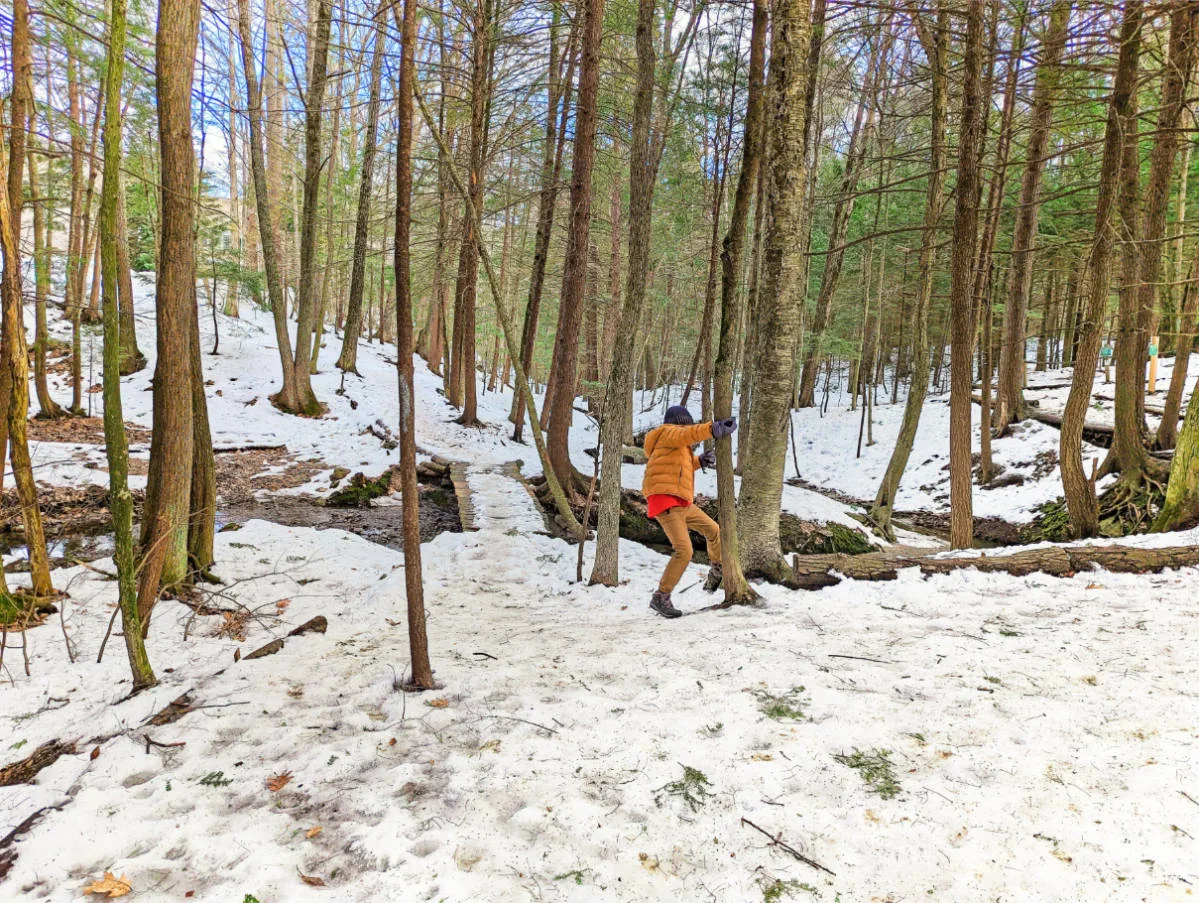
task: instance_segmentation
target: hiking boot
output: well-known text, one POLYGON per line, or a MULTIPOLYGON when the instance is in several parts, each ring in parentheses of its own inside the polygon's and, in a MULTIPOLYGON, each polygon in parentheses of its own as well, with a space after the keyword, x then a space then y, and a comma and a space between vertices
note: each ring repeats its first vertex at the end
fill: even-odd
POLYGON ((654 591, 650 604, 651 609, 666 618, 676 618, 681 616, 682 612, 673 606, 670 594, 659 591, 654 591))
POLYGON ((721 564, 711 566, 703 587, 706 592, 712 593, 719 589, 722 585, 723 576, 721 564))

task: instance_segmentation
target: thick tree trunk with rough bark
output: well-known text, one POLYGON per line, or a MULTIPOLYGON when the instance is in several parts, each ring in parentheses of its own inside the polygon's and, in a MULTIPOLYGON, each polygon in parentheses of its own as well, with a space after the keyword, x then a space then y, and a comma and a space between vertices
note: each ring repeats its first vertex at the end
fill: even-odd
POLYGON ((162 218, 156 299, 157 359, 154 378, 153 423, 150 464, 142 526, 142 567, 139 581, 138 608, 144 631, 160 589, 180 585, 188 576, 188 540, 194 446, 191 328, 195 311, 194 155, 191 122, 191 95, 200 13, 199 0, 159 0, 156 48, 156 95, 158 104, 162 191, 162 218))
POLYGON ((574 470, 570 460, 568 437, 577 385, 579 335, 585 297, 592 198, 591 178, 595 155, 595 140, 598 122, 598 93, 604 0, 583 0, 581 50, 575 121, 574 149, 567 242, 558 320, 551 371, 554 388, 545 405, 548 421, 548 444, 551 462, 558 480, 571 491, 574 485, 574 470))
POLYGON ((983 0, 970 0, 967 6, 967 27, 964 57, 963 91, 951 267, 950 305, 951 309, 950 472, 951 508, 950 541, 953 548, 969 548, 973 543, 971 429, 972 360, 974 341, 974 315, 971 284, 977 237, 981 161, 983 149, 982 118, 982 50, 984 37, 983 0))
POLYGON ((1142 0, 1126 0, 1120 29, 1118 62, 1105 130, 1104 149, 1096 200, 1095 233, 1087 263, 1085 305, 1081 304, 1080 331, 1070 391, 1063 414, 1059 449, 1063 486, 1074 535, 1080 538, 1094 536, 1098 529, 1098 504, 1094 485, 1084 468, 1081 446, 1086 412, 1090 406, 1093 380, 1098 360, 1110 284, 1111 255, 1115 236, 1113 218, 1123 151, 1123 134, 1133 108, 1139 56, 1143 6, 1142 0))
POLYGON ((781 582, 791 579, 790 569, 780 550, 779 519, 793 384, 793 353, 799 325, 803 264, 794 250, 802 245, 805 173, 805 123, 808 111, 804 100, 811 19, 807 0, 778 0, 774 7, 770 72, 766 95, 769 226, 763 249, 764 277, 760 288, 758 354, 754 366, 754 428, 741 487, 738 510, 743 534, 743 565, 747 575, 759 575, 781 582))
MULTIPOLYGON (((716 363, 713 406, 716 419, 732 417, 733 385, 738 336, 741 331, 744 313, 739 290, 742 259, 752 196, 757 183, 761 154, 766 37, 768 21, 767 0, 755 0, 751 33, 748 90, 741 163, 728 230, 724 238, 721 259, 721 323, 716 363)), ((716 442, 718 498, 725 604, 741 604, 753 601, 758 596, 747 582, 742 570, 734 481, 734 463, 731 439, 716 442)))

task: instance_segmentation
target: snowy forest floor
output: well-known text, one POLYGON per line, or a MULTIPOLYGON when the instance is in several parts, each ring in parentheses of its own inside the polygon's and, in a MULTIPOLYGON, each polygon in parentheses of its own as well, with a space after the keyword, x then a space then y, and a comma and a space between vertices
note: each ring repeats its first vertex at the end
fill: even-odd
MULTIPOLYGON (((1199 709, 1194 684, 1199 652, 1187 639, 1199 626, 1194 570, 1139 577, 1095 572, 1064 579, 959 573, 878 584, 851 582, 810 594, 763 586, 767 606, 660 621, 646 607, 665 558, 635 542, 622 544, 620 589, 574 584, 576 548, 550 536, 512 465, 537 473, 533 448, 511 442, 507 393, 481 396, 482 429, 458 427, 433 375, 417 361, 417 433, 422 452, 463 463, 477 531, 440 534, 422 547, 431 655, 442 690, 414 696, 396 690, 408 662, 402 553, 343 531, 252 521, 217 536, 217 572, 225 583, 157 608, 148 648, 162 685, 132 699, 119 636, 95 663, 117 597, 105 558, 54 572, 69 596, 46 624, 6 638, 0 678, 0 769, 56 739, 73 747, 28 784, 0 787, 0 839, 20 828, 0 860, 0 898, 74 900, 107 871, 128 878, 131 900, 773 901, 1189 900, 1199 880, 1195 837, 1199 832, 1199 709), (328 619, 327 633, 287 634, 317 615, 328 619), (245 656, 278 637, 284 648, 262 659, 245 656), (154 717, 176 699, 175 721, 154 717), (799 861, 783 843, 828 870, 799 861)), ((220 317, 221 355, 204 357, 216 446, 286 446, 242 482, 290 474, 280 485, 251 488, 260 497, 327 495, 334 466, 376 475, 396 460, 369 428, 397 420, 394 348, 362 344, 359 378, 327 370, 313 380, 329 415, 312 421, 289 417, 269 406, 276 357, 269 318, 247 309, 239 322, 220 317)), ((854 459, 858 417, 834 399, 829 412, 796 415, 797 459, 804 479, 860 498, 874 495, 903 406, 875 407, 875 445, 854 459)), ((1056 448, 1056 431, 1031 423, 996 445, 996 457, 1026 481, 975 495, 977 509, 1019 521, 1060 492, 1057 471, 1037 455, 1056 448)), ((947 404, 928 404, 898 507, 944 510, 947 404)), ((44 486, 104 485, 103 447, 67 435, 41 438, 32 450, 44 486)), ((845 504, 789 485, 783 507, 804 518, 858 526, 845 504)), ((149 428, 151 366, 124 381, 127 420, 149 428)), ((698 565, 683 579, 676 601, 688 613, 706 604, 698 565)), ((588 472, 595 431, 581 419, 572 441, 578 466, 588 472)), ((141 348, 153 358, 152 290, 141 285, 141 348)), ((1194 532, 1125 540, 1139 545, 1199 543, 1194 532)), ((660 416, 661 398, 638 418, 647 426, 660 416)), ((624 483, 639 486, 640 467, 626 465, 624 483)), ((149 454, 144 435, 133 437, 135 458, 149 454)), ((321 359, 330 368, 338 344, 331 337, 321 359)), ((698 489, 714 493, 714 474, 704 474, 698 489)))

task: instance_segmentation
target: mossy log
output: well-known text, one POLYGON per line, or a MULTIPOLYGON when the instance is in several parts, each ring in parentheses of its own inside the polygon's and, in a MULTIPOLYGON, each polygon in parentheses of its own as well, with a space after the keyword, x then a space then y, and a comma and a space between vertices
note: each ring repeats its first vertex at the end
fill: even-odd
POLYGON ((925 576, 971 568, 987 573, 1006 573, 1017 577, 1039 572, 1058 577, 1069 577, 1081 571, 1100 569, 1118 573, 1155 573, 1167 569, 1199 565, 1199 546, 1183 546, 1147 549, 1122 545, 1086 545, 1082 546, 1056 546, 1018 551, 1010 554, 944 557, 920 556, 898 556, 882 553, 851 556, 838 554, 795 556, 793 565, 798 586, 809 590, 839 584, 843 578, 871 581, 896 580, 900 570, 915 567, 925 576))
MULTIPOLYGON (((839 553, 849 555, 859 555, 877 550, 861 531, 840 524, 804 521, 784 511, 780 516, 780 534, 782 549, 785 554, 802 554, 839 553)), ((645 500, 641 493, 631 490, 623 490, 620 523, 620 537, 652 546, 668 546, 669 542, 658 522, 647 517, 645 500)), ((714 519, 718 519, 717 499, 701 495, 696 497, 694 504, 714 519)), ((706 543, 702 536, 695 534, 692 538, 696 549, 706 550, 706 543)))
POLYGON ((375 479, 368 478, 361 472, 355 473, 343 487, 330 494, 325 501, 326 507, 341 507, 345 508, 368 507, 371 501, 389 493, 393 470, 389 469, 375 479))

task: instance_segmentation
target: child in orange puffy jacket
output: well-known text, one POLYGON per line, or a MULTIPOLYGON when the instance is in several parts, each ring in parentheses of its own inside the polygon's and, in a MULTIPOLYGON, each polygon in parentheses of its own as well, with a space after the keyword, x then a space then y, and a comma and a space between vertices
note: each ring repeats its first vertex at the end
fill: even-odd
POLYGON ((705 586, 711 592, 720 586, 722 562, 719 525, 694 504, 694 470, 715 465, 715 453, 710 451, 696 457, 692 447, 710 438, 719 439, 732 434, 737 428, 736 418, 696 425, 686 407, 673 405, 667 410, 664 425, 651 431, 644 440, 647 462, 642 488, 647 504, 647 514, 661 525, 674 550, 649 606, 666 618, 676 618, 682 614, 672 603, 671 594, 692 559, 693 550, 689 533, 693 530, 705 536, 711 567, 705 586))

